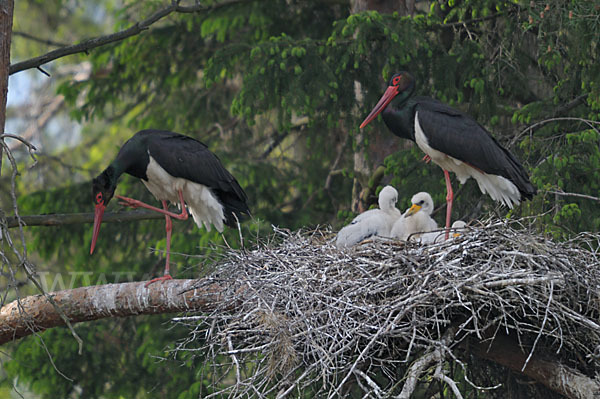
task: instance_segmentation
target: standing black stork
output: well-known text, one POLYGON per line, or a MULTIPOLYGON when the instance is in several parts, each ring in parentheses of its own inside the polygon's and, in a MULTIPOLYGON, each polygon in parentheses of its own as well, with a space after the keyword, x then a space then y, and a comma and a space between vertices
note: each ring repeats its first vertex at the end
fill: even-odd
POLYGON ((203 222, 209 232, 212 223, 219 232, 223 232, 223 225, 234 227, 244 214, 250 214, 247 204, 247 196, 234 177, 225 169, 216 155, 209 151, 203 143, 190 137, 168 131, 156 130, 142 130, 130 138, 121 148, 115 160, 99 175, 93 181, 93 200, 95 204, 95 215, 90 254, 94 251, 104 211, 113 196, 120 174, 127 173, 140 179, 157 200, 162 202, 163 210, 137 200, 117 195, 123 205, 135 208, 141 207, 165 214, 167 239, 166 260, 164 275, 148 282, 146 286, 157 281, 172 279, 169 273, 170 249, 172 225, 171 217, 184 220, 191 214, 198 227, 202 227, 203 222), (181 213, 173 213, 168 210, 167 200, 179 206, 181 213))
POLYGON ((530 183, 527 173, 516 157, 498 143, 486 129, 469 116, 447 105, 428 97, 413 97, 415 86, 415 79, 410 73, 402 71, 393 75, 384 94, 359 128, 363 128, 381 113, 388 128, 397 136, 414 141, 426 154, 425 158, 431 160, 443 169, 447 188, 446 240, 449 236, 450 220, 453 198, 453 193, 448 171, 454 172, 462 185, 470 177, 475 178, 483 194, 488 193, 493 200, 501 202, 511 208, 523 199, 531 199, 538 190, 530 183))

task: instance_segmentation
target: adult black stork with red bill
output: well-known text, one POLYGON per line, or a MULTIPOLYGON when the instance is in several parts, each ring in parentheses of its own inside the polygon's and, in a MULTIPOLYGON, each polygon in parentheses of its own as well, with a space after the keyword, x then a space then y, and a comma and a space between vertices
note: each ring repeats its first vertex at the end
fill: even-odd
POLYGON ((446 239, 449 235, 453 193, 448 171, 454 172, 462 185, 470 176, 476 180, 481 191, 490 195, 492 199, 512 208, 523 200, 532 198, 537 192, 536 188, 532 185, 524 168, 514 155, 498 143, 486 129, 468 115, 436 100, 428 97, 413 96, 416 85, 415 79, 410 73, 402 71, 393 75, 389 82, 388 87, 379 101, 359 127, 363 128, 381 113, 386 126, 397 136, 414 141, 421 150, 425 152, 426 156, 443 169, 447 188, 446 239))
POLYGON ((161 201, 163 209, 149 205, 137 200, 117 195, 121 204, 135 208, 142 207, 164 214, 166 221, 166 261, 164 275, 147 283, 171 279, 169 271, 172 218, 186 220, 190 213, 199 228, 203 223, 209 232, 212 224, 221 233, 226 225, 232 227, 246 215, 251 214, 247 205, 247 196, 237 181, 224 167, 216 155, 209 151, 206 145, 193 138, 168 131, 156 130, 142 130, 134 135, 123 145, 114 161, 99 175, 93 181, 93 200, 95 204, 95 215, 90 254, 93 253, 99 233, 104 210, 113 196, 119 177, 125 172, 140 179, 157 200, 161 201), (169 212, 167 201, 179 205, 181 213, 169 212))

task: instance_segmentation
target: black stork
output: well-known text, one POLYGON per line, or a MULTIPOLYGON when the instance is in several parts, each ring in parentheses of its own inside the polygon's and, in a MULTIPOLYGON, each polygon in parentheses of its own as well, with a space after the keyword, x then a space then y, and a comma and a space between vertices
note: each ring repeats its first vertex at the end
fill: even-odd
POLYGON ((434 162, 443 169, 447 188, 446 239, 449 235, 450 220, 453 198, 453 193, 448 171, 454 172, 462 185, 470 177, 475 178, 483 194, 488 193, 493 200, 501 202, 511 209, 523 199, 531 199, 538 190, 530 183, 527 173, 516 157, 498 143, 486 129, 468 115, 436 100, 427 97, 413 96, 416 84, 415 79, 410 73, 403 71, 393 75, 389 82, 388 87, 376 105, 359 127, 363 128, 381 113, 386 126, 397 136, 414 141, 426 154, 425 158, 434 162))
POLYGON ((216 155, 209 151, 206 145, 193 138, 168 131, 156 130, 142 130, 133 135, 121 148, 115 160, 99 175, 94 179, 92 192, 95 205, 95 215, 90 254, 94 251, 104 211, 113 196, 119 177, 125 172, 140 179, 157 200, 161 201, 163 209, 149 205, 137 200, 117 195, 120 204, 134 208, 143 207, 165 215, 167 240, 166 261, 164 275, 148 282, 146 286, 157 281, 172 279, 169 273, 170 249, 172 225, 171 218, 186 220, 190 213, 198 227, 205 225, 209 232, 212 223, 218 231, 222 233, 224 225, 234 227, 244 214, 249 215, 249 209, 246 203, 247 197, 237 181, 224 167, 216 155), (168 210, 167 200, 181 208, 181 213, 175 213, 168 210))

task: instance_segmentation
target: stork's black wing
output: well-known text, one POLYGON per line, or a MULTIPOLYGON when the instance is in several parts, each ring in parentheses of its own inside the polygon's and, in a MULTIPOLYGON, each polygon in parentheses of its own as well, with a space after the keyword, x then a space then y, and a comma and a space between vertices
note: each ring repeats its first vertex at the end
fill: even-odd
POLYGON ((175 177, 183 178, 210 188, 219 199, 225 207, 226 225, 235 226, 235 219, 232 214, 233 213, 241 220, 242 214, 251 214, 247 205, 247 196, 235 178, 222 164, 218 157, 208 149, 206 145, 196 139, 176 133, 165 131, 150 130, 144 132, 147 136, 147 146, 149 154, 170 174, 175 177))
POLYGON ((469 116, 440 102, 429 98, 421 97, 415 99, 418 104, 417 108, 419 123, 428 140, 428 144, 433 148, 475 167, 488 174, 499 175, 506 178, 516 185, 523 197, 530 198, 537 192, 536 188, 530 183, 527 173, 516 157, 498 143, 486 129, 469 116))

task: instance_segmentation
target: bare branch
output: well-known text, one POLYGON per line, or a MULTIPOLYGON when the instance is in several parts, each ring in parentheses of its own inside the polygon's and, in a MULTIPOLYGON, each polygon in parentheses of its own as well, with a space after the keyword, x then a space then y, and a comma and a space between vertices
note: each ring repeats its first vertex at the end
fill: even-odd
MULTIPOLYGON (((70 331, 72 335, 79 345, 79 354, 82 354, 83 342, 73 328, 69 320, 61 309, 57 305, 53 298, 47 294, 37 278, 34 265, 28 260, 27 253, 27 247, 24 233, 20 221, 18 231, 22 247, 20 251, 15 247, 9 234, 6 234, 6 241, 19 261, 19 265, 24 271, 28 278, 34 285, 49 303, 70 331)), ((19 221, 20 217, 17 203, 16 188, 16 177, 18 173, 17 165, 11 151, 3 140, 5 136, 18 140, 28 147, 30 156, 35 160, 33 153, 35 148, 28 141, 17 135, 5 134, 0 143, 0 147, 3 147, 12 167, 11 182, 11 188, 10 193, 13 205, 13 209, 16 219, 19 221)), ((22 306, 20 300, 18 290, 17 293, 17 308, 20 312, 22 306)), ((10 273, 14 276, 14 270, 9 266, 10 273)))
POLYGON ((565 196, 582 198, 600 202, 600 198, 588 195, 576 193, 570 193, 562 191, 549 190, 548 193, 557 195, 561 196, 565 196))
POLYGON ((595 130, 596 132, 600 133, 600 121, 593 121, 593 120, 576 117, 555 117, 540 121, 528 126, 511 140, 510 146, 512 146, 521 139, 524 135, 534 133, 538 129, 549 123, 567 121, 580 122, 587 125, 591 129, 595 130))
MULTIPOLYGON (((6 218, 8 228, 19 227, 19 218, 24 226, 58 226, 74 224, 91 223, 94 221, 94 213, 74 213, 72 214, 31 215, 16 217, 10 217, 6 218)), ((104 214, 102 222, 125 222, 143 220, 164 219, 163 215, 156 212, 144 210, 136 210, 125 212, 109 212, 104 214)))
POLYGON ((426 355, 421 357, 414 362, 410 368, 405 383, 399 396, 396 397, 399 399, 409 399, 412 395, 415 389, 418 382, 419 377, 424 371, 428 367, 436 361, 434 353, 430 353, 426 355))
POLYGON ((13 74, 28 69, 35 68, 54 60, 65 56, 88 51, 94 48, 99 47, 114 42, 120 41, 129 37, 136 35, 145 30, 152 24, 176 10, 177 6, 173 4, 156 12, 146 19, 137 23, 131 27, 122 31, 112 34, 84 40, 77 44, 54 50, 38 57, 10 65, 9 74, 13 74))
MULTIPOLYGON (((416 360, 410 368, 404 385, 398 399, 409 399, 414 392, 420 375, 422 374, 424 370, 436 361, 441 364, 443 360, 445 351, 453 341, 455 335, 458 330, 458 324, 449 328, 448 329, 440 340, 439 346, 416 360)), ((434 377, 449 384, 458 398, 461 394, 457 395, 455 389, 456 385, 455 382, 441 372, 441 366, 437 366, 434 377)))
POLYGON ((25 70, 33 68, 37 68, 51 61, 70 55, 80 53, 134 36, 149 28, 151 25, 174 12, 183 13, 191 13, 203 11, 209 11, 236 3, 240 3, 248 0, 236 0, 218 3, 211 6, 205 6, 198 3, 193 6, 180 6, 177 2, 173 2, 168 6, 155 12, 149 17, 124 30, 111 34, 84 40, 79 43, 54 50, 40 56, 14 64, 10 65, 9 75, 25 70))
POLYGON ((40 38, 25 32, 15 31, 13 31, 13 36, 19 36, 29 40, 44 44, 51 45, 49 46, 63 47, 68 46, 68 44, 54 41, 48 39, 40 38))
POLYGON ((363 378, 371 388, 376 397, 380 398, 383 397, 382 393, 383 393, 382 389, 378 386, 376 382, 371 379, 367 374, 362 371, 358 369, 356 369, 352 372, 358 376, 363 378))
POLYGON ((454 395, 457 399, 463 399, 463 397, 455 381, 453 380, 445 374, 442 370, 442 362, 439 362, 437 366, 433 376, 437 379, 445 383, 450 386, 454 395))
MULTIPOLYGON (((65 103, 63 95, 57 95, 51 99, 48 103, 44 103, 34 107, 30 104, 27 104, 33 115, 32 121, 20 136, 26 140, 31 140, 36 134, 40 134, 42 130, 48 123, 63 107, 65 103)), ((13 148, 10 145, 9 148, 13 148)))
POLYGON ((10 134, 0 134, 0 139, 4 140, 5 138, 9 138, 20 141, 23 144, 28 147, 30 154, 32 154, 32 152, 37 150, 37 148, 23 137, 18 135, 10 134))
MULTIPOLYGON (((49 294, 71 323, 95 320, 110 317, 120 317, 144 314, 157 314, 197 310, 206 311, 212 309, 214 303, 223 301, 220 287, 214 284, 198 289, 193 289, 194 284, 198 284, 198 280, 168 280, 145 287, 146 282, 137 282, 91 286, 56 292, 49 294)), ((31 334, 65 324, 56 310, 44 295, 34 295, 10 303, 0 309, 0 345, 31 334)))

